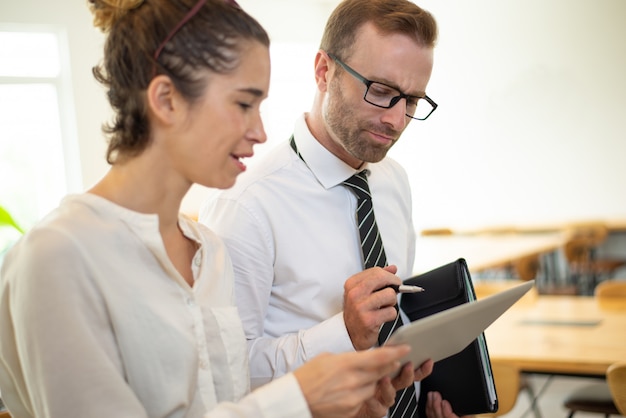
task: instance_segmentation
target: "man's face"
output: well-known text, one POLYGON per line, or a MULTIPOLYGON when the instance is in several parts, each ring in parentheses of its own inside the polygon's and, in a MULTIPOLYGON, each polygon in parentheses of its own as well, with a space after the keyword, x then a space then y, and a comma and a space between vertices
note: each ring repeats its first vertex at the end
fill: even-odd
MULTIPOLYGON (((377 107, 364 100, 366 85, 349 73, 335 61, 330 60, 330 65, 334 65, 334 72, 330 78, 323 113, 328 132, 335 143, 345 150, 346 155, 340 157, 353 166, 360 165, 359 161, 376 162, 382 160, 412 119, 406 116, 406 100, 402 99, 394 106, 388 109, 377 107)), ((381 36, 372 25, 366 24, 359 30, 351 57, 338 57, 354 70, 367 79, 385 84, 409 95, 424 96, 431 73, 433 64, 433 48, 418 46, 410 37, 397 34, 381 36)))

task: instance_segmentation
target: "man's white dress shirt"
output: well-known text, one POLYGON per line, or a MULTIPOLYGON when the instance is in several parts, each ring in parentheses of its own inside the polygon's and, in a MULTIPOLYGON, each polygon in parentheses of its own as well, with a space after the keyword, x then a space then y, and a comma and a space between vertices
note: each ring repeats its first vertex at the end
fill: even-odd
POLYGON ((410 278, 414 259, 415 243, 410 190, 407 175, 400 165, 388 157, 379 163, 369 164, 356 170, 345 164, 322 146, 311 134, 302 115, 295 125, 294 137, 304 161, 298 157, 286 140, 270 152, 261 163, 239 177, 234 187, 208 199, 200 212, 200 221, 210 226, 225 242, 233 261, 235 276, 235 294, 249 344, 252 385, 256 386, 288 372, 322 352, 342 352, 354 350, 344 323, 342 310, 344 281, 352 275, 363 270, 360 242, 356 220, 356 196, 342 182, 365 167, 370 171, 368 179, 373 199, 374 210, 389 264, 397 265, 399 278, 410 278))

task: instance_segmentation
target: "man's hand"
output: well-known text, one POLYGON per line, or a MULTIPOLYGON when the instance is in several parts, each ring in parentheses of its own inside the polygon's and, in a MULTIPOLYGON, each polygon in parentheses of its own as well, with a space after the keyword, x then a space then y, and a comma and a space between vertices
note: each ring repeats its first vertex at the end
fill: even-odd
POLYGON ((384 323, 395 319, 397 312, 395 306, 397 302, 397 294, 392 288, 384 288, 389 285, 401 285, 401 280, 394 274, 398 271, 396 266, 391 265, 383 268, 375 267, 365 270, 350 277, 344 284, 344 321, 353 345, 356 350, 363 350, 371 348, 376 344, 380 328, 384 323))
POLYGON ((427 418, 474 418, 474 415, 467 415, 460 417, 453 412, 452 407, 448 401, 442 399, 441 394, 437 392, 429 392, 427 396, 426 412, 427 418))

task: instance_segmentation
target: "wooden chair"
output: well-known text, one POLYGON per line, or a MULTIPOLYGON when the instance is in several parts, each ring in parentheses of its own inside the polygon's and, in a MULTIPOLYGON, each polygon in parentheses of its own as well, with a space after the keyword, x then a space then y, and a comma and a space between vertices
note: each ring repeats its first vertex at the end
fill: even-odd
POLYGON ((587 385, 580 388, 568 396, 564 402, 564 406, 569 412, 568 418, 573 418, 576 412, 605 414, 603 415, 608 418, 612 415, 621 415, 613 401, 609 386, 605 381, 600 382, 587 385))
MULTIPOLYGON (((574 392, 565 399, 564 406, 570 411, 569 418, 572 418, 576 412, 583 412, 602 413, 607 417, 614 415, 626 415, 626 362, 611 365, 607 371, 606 380, 596 383, 584 386, 574 392)), ((604 300, 611 298, 622 297, 626 299, 626 281, 618 280, 609 280, 600 283, 595 289, 594 296, 600 303, 604 300)))
POLYGON ((607 372, 607 382, 615 404, 620 414, 626 416, 626 362, 619 362, 621 363, 616 363, 610 366, 607 372))
POLYGON ((527 281, 535 279, 540 269, 540 256, 537 254, 533 254, 535 255, 526 256, 513 261, 513 268, 517 277, 523 281, 527 281))
MULTIPOLYGON (((531 403, 534 399, 534 394, 525 376, 514 365, 492 361, 491 363, 498 400, 498 408, 497 412, 489 414, 480 414, 479 417, 497 417, 505 415, 513 409, 517 402, 519 393, 525 391, 528 393, 531 403)), ((536 404, 533 408, 537 418, 541 416, 536 404)))
POLYGON ((619 297, 626 298, 626 280, 608 280, 601 282, 596 286, 594 290, 594 294, 596 298, 606 298, 619 297))
POLYGON ((499 363, 491 361, 491 365, 498 399, 498 409, 496 413, 486 414, 480 414, 479 417, 495 417, 503 415, 511 411, 515 405, 521 385, 520 378, 520 371, 514 366, 504 363, 499 363))
POLYGON ((602 258, 598 257, 597 252, 599 246, 605 241, 608 236, 608 228, 603 222, 590 222, 586 223, 580 223, 571 225, 567 228, 570 238, 563 248, 570 272, 570 279, 579 285, 579 292, 583 294, 591 294, 596 285, 600 280, 608 278, 620 267, 626 265, 626 259, 602 258))
POLYGON ((566 399, 564 405, 570 411, 569 418, 572 418, 576 412, 595 413, 603 414, 607 418, 613 415, 619 416, 622 415, 626 416, 626 362, 619 362, 611 365, 608 369, 606 375, 606 382, 600 382, 582 387, 576 391, 566 399))

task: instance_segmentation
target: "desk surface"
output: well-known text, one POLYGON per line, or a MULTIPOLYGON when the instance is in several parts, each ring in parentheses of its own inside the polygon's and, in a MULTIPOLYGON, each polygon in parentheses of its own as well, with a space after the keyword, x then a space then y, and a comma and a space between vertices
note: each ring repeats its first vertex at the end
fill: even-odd
POLYGON ((523 371, 556 374, 604 376, 607 369, 614 362, 626 360, 626 298, 614 298, 600 301, 593 297, 533 295, 530 297, 524 297, 490 326, 485 332, 490 356, 493 361, 513 363, 523 371))
POLYGON ((416 254, 413 274, 419 274, 460 258, 465 258, 468 264, 469 269, 474 272, 505 265, 514 260, 527 256, 549 252, 561 247, 567 242, 568 233, 555 231, 557 232, 526 233, 465 235, 439 235, 418 237, 416 245, 416 254))
POLYGON ((610 232, 621 232, 626 231, 626 217, 594 217, 592 218, 585 218, 571 219, 567 221, 559 222, 540 222, 530 223, 526 222, 522 223, 505 224, 477 227, 479 228, 448 228, 450 227, 434 228, 440 230, 448 230, 454 233, 461 234, 473 234, 496 233, 517 232, 521 233, 526 232, 550 232, 567 230, 570 226, 591 223, 601 223, 605 224, 610 232))

